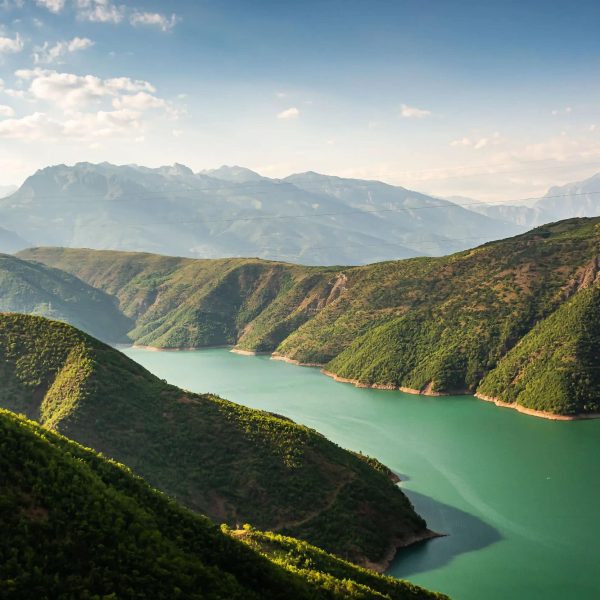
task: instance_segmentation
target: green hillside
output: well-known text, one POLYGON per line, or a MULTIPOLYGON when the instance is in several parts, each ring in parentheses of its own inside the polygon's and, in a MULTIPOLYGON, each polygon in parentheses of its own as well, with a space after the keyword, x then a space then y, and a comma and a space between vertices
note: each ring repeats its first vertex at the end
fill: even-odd
MULTIPOLYGON (((383 599, 414 600, 447 597, 423 590, 408 583, 364 571, 306 544, 287 538, 276 546, 253 548, 223 533, 206 518, 192 513, 153 489, 127 469, 65 438, 7 411, 0 410, 0 473, 3 481, 0 490, 0 597, 10 600, 27 598, 46 599, 88 598, 218 599, 383 599)), ((259 540, 277 538, 271 534, 253 533, 259 540)))
POLYGON ((0 406, 16 411, 128 465, 153 485, 174 496, 188 507, 232 526, 248 522, 261 529, 268 529, 303 539, 361 564, 383 563, 393 548, 430 535, 424 522, 385 471, 335 445, 314 431, 268 413, 249 409, 211 395, 193 394, 165 383, 116 350, 63 323, 24 315, 1 315, 0 326, 0 406))
POLYGON ((485 377, 478 389, 480 394, 535 410, 570 415, 584 413, 600 413, 600 296, 600 287, 582 290, 548 317, 539 323, 505 356, 501 359, 497 367, 485 377))
POLYGON ((76 277, 63 271, 45 266, 39 263, 21 260, 13 256, 0 254, 0 312, 21 312, 40 315, 59 320, 64 320, 106 341, 119 342, 127 341, 126 333, 132 326, 132 322, 121 313, 114 298, 98 289, 92 287, 76 277))
MULTIPOLYGON (((137 324, 128 334, 135 343, 164 348, 231 344, 244 351, 272 352, 302 363, 323 365, 328 372, 364 385, 407 388, 424 393, 474 392, 487 373, 538 323, 550 315, 579 290, 593 286, 598 274, 600 218, 581 218, 546 225, 519 236, 441 258, 420 258, 355 267, 311 268, 252 259, 204 260, 180 259, 141 254, 48 248, 27 250, 19 256, 66 270, 118 299, 121 310, 137 324)), ((555 404, 556 412, 571 412, 573 407, 555 404)), ((577 410, 589 413, 589 404, 583 403, 577 410)))
POLYGON ((47 264, 69 272, 118 299, 122 311, 137 323, 128 336, 138 344, 165 348, 198 347, 213 345, 237 345, 242 349, 271 351, 291 333, 330 303, 339 297, 345 276, 335 267, 308 267, 255 259, 229 259, 207 260, 167 257, 152 254, 55 248, 41 248, 24 251, 22 257, 47 264))

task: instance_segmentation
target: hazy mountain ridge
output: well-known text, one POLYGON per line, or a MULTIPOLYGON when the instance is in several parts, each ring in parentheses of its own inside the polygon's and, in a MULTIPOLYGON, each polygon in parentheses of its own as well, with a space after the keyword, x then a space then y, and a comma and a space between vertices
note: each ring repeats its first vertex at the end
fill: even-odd
POLYGON ((519 227, 478 214, 446 201, 379 182, 345 179, 309 173, 294 175, 281 180, 265 178, 243 167, 227 167, 195 173, 181 164, 153 169, 134 165, 123 165, 79 163, 71 167, 60 165, 43 169, 28 178, 17 192, 0 201, 0 220, 4 226, 36 245, 46 245, 141 251, 196 257, 252 256, 311 264, 361 264, 394 258, 448 253, 521 231, 519 227))
POLYGON ((127 332, 135 323, 123 315, 118 308, 115 298, 64 271, 48 267, 40 263, 21 260, 14 256, 0 254, 0 312, 19 312, 34 314, 68 322, 107 342, 115 343, 127 341, 127 332))
POLYGON ((594 217, 600 215, 600 172, 584 180, 550 188, 545 196, 527 206, 512 204, 483 205, 473 206, 472 210, 496 219, 501 219, 528 228, 536 227, 546 223, 577 217, 594 217))
POLYGON ((0 253, 13 253, 31 246, 31 243, 27 241, 14 232, 0 227, 0 253))

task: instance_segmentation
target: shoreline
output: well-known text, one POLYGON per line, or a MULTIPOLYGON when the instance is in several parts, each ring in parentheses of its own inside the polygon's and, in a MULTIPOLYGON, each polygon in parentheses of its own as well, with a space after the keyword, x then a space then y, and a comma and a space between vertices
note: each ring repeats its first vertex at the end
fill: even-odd
POLYGON ((427 529, 420 534, 415 534, 407 538, 400 540, 395 540, 390 547, 382 559, 378 562, 374 562, 364 559, 361 566, 381 574, 385 574, 388 569, 401 550, 436 538, 447 537, 447 534, 441 534, 427 529))
POLYGON ((564 415, 528 408, 518 404, 505 402, 496 398, 477 393, 472 394, 477 398, 481 400, 495 404, 497 407, 513 409, 520 413, 531 416, 557 421, 565 421, 588 420, 600 418, 600 413, 581 413, 573 415, 564 415))
POLYGON ((478 399, 494 404, 498 407, 511 409, 525 415, 556 421, 570 421, 600 419, 600 413, 581 413, 573 415, 564 415, 528 408, 515 403, 508 403, 496 398, 475 392, 459 391, 448 393, 431 391, 428 386, 422 390, 389 384, 366 384, 355 379, 342 377, 325 369, 322 363, 303 363, 297 360, 286 357, 277 353, 253 351, 238 349, 229 345, 171 348, 162 348, 151 346, 133 344, 126 346, 130 348, 158 352, 199 351, 209 349, 221 349, 228 348, 230 352, 244 356, 263 356, 270 355, 271 359, 302 367, 320 368, 321 373, 337 382, 351 384, 358 388, 363 388, 393 391, 398 391, 409 394, 433 397, 442 397, 454 395, 471 395, 478 399))
POLYGON ((324 366, 320 363, 303 363, 295 359, 291 359, 282 355, 275 353, 271 353, 271 360, 275 360, 298 366, 315 368, 316 367, 321 367, 324 366))
POLYGON ((239 349, 232 347, 230 350, 231 353, 234 353, 239 355, 248 356, 259 356, 268 355, 271 353, 269 352, 264 352, 247 350, 239 349))
POLYGON ((428 391, 427 388, 423 390, 401 386, 396 386, 392 384, 367 384, 351 378, 345 378, 324 369, 321 369, 321 373, 333 379, 338 382, 351 384, 358 388, 364 388, 384 390, 395 391, 400 391, 404 393, 434 397, 438 397, 454 395, 468 395, 464 392, 456 392, 456 394, 428 391))
POLYGON ((128 348, 137 349, 141 349, 154 352, 175 352, 194 351, 198 351, 210 349, 216 349, 231 348, 231 345, 216 345, 212 346, 190 347, 186 347, 168 348, 152 346, 144 345, 132 344, 127 346, 128 348))

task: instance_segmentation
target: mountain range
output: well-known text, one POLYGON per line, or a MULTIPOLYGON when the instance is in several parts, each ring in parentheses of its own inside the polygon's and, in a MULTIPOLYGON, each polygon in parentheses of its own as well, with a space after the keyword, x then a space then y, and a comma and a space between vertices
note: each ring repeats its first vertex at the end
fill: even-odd
POLYGON ((33 245, 44 245, 152 252, 171 255, 206 258, 251 256, 307 264, 363 264, 387 259, 445 254, 525 230, 515 224, 474 212, 451 202, 380 182, 338 178, 310 172, 279 179, 269 179, 242 167, 227 167, 195 173, 181 164, 153 169, 132 165, 78 163, 73 166, 62 165, 45 168, 30 176, 16 192, 0 201, 0 223, 8 231, 0 235, 0 251, 9 252, 33 245))
POLYGON ((120 333, 136 344, 164 348, 183 348, 231 344, 237 352, 264 353, 303 364, 320 365, 329 375, 361 385, 431 394, 474 393, 547 415, 574 416, 600 412, 595 388, 598 372, 589 366, 600 355, 596 340, 595 291, 600 282, 600 218, 579 218, 546 225, 521 235, 443 257, 424 257, 353 267, 312 267, 255 259, 200 260, 135 253, 54 248, 32 249, 19 253, 16 259, 62 270, 109 295, 132 326, 120 333), (567 314, 579 314, 585 329, 574 328, 557 335, 567 314), (522 349, 540 345, 544 339, 552 339, 556 351, 523 353, 522 349), (543 393, 533 394, 519 386, 532 374, 543 393), (576 379, 589 382, 580 389, 573 386, 576 379))
POLYGON ((600 215, 600 173, 582 181, 571 183, 561 186, 555 186, 549 189, 545 196, 527 205, 520 204, 474 205, 472 210, 493 218, 511 222, 518 226, 524 227, 528 229, 547 223, 574 217, 594 217, 600 215))

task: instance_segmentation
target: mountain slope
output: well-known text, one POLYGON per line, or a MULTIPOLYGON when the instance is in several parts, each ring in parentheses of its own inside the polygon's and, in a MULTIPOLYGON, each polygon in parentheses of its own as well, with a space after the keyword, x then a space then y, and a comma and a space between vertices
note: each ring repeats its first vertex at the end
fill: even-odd
POLYGON ((63 271, 47 267, 41 264, 21 260, 13 256, 0 254, 0 312, 21 312, 46 316, 54 319, 67 321, 106 341, 115 342, 127 341, 126 333, 132 326, 132 322, 120 312, 114 299, 105 293, 88 285, 79 279, 63 271))
POLYGON ((447 253, 518 232, 521 228, 474 213, 451 203, 382 183, 303 174, 280 180, 266 178, 242 167, 228 167, 197 173, 182 165, 153 169, 132 165, 78 163, 73 166, 58 165, 37 171, 11 196, 0 200, 0 222, 35 244, 149 252, 204 258, 251 256, 308 264, 361 264, 385 259, 447 253), (313 184, 316 176, 321 184, 313 184))
POLYGON ((534 410, 566 415, 600 413, 600 373, 598 369, 600 362, 600 287, 595 287, 582 290, 548 317, 537 324, 517 345, 500 360, 498 366, 485 377, 478 388, 479 395, 534 410))
MULTIPOLYGON (((364 211, 366 215, 356 212, 352 218, 363 220, 371 211, 381 242, 386 242, 389 230, 399 235, 406 246, 420 250, 413 255, 430 255, 437 256, 475 246, 486 241, 512 235, 525 230, 502 219, 491 218, 469 210, 455 203, 377 181, 350 179, 309 172, 289 176, 283 180, 292 183, 297 187, 317 196, 337 199, 355 211, 364 211)), ((359 261, 359 265, 376 261, 359 261)), ((391 254, 393 258, 408 257, 391 254)))
POLYGON ((247 547, 221 532, 206 518, 192 513, 153 489, 127 469, 67 439, 7 411, 0 410, 0 472, 3 478, 0 493, 0 522, 3 532, 0 542, 0 596, 7 599, 28 598, 157 598, 223 599, 294 598, 302 599, 383 598, 409 599, 446 598, 404 582, 369 573, 295 540, 287 540, 284 552, 279 551, 272 561, 247 547), (307 554, 317 557, 311 568, 294 568, 307 554))
POLYGON ((302 363, 323 365, 330 374, 359 383, 426 393, 475 392, 481 380, 538 322, 548 317, 580 289, 591 287, 599 278, 600 218, 568 220, 543 226, 520 236, 492 243, 446 257, 413 259, 349 268, 312 268, 256 260, 198 261, 145 255, 61 249, 31 249, 19 255, 69 271, 118 298, 122 310, 138 323, 129 336, 138 343, 161 347, 181 347, 236 343, 237 350, 268 352, 302 363))
POLYGON ((66 324, 24 315, 2 315, 0 321, 0 405, 20 413, 126 464, 155 486, 173 495, 187 506, 229 525, 248 522, 260 528, 273 530, 306 540, 361 564, 384 563, 393 548, 430 536, 423 521, 414 511, 409 501, 381 469, 375 469, 366 461, 334 445, 316 432, 274 415, 242 407, 210 395, 198 395, 168 385, 120 353, 66 324))
POLYGON ((312 316, 317 308, 336 298, 340 288, 336 287, 338 268, 310 267, 250 259, 197 260, 144 254, 107 251, 101 252, 56 248, 41 248, 26 251, 20 255, 25 258, 46 263, 76 275, 88 283, 118 298, 121 310, 137 324, 128 334, 137 344, 171 348, 235 344, 246 337, 254 350, 253 339, 257 349, 271 350, 292 331, 312 316))

